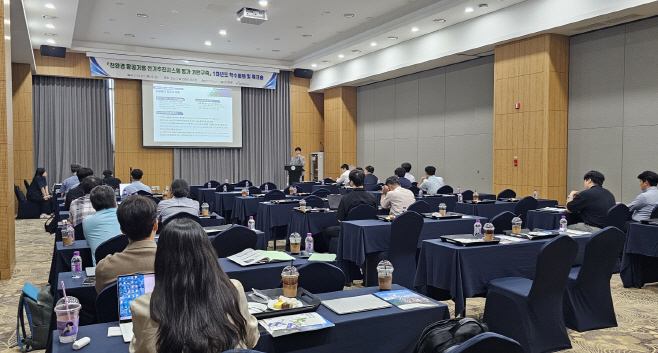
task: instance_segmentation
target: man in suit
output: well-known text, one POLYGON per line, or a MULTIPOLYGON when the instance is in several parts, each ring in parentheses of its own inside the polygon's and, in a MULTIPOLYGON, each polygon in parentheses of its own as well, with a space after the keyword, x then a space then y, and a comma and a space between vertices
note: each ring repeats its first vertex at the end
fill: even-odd
POLYGON ((406 189, 409 189, 412 185, 410 180, 406 178, 405 179, 406 171, 403 167, 399 167, 395 169, 394 174, 398 177, 400 186, 406 189))
POLYGON ((69 190, 66 194, 64 210, 68 211, 70 208, 71 202, 76 199, 84 196, 85 194, 82 188, 82 181, 86 178, 93 175, 93 169, 83 167, 78 170, 77 174, 80 184, 73 188, 69 190))
POLYGON ((116 190, 116 189, 120 189, 121 180, 113 176, 113 172, 110 170, 107 170, 103 171, 104 178, 102 180, 103 184, 107 185, 111 187, 116 190))
POLYGON ((117 216, 122 233, 129 238, 129 244, 123 251, 106 257, 97 264, 95 287, 98 293, 107 286, 115 282, 118 276, 123 276, 138 273, 154 273, 154 263, 156 251, 155 235, 158 228, 156 203, 147 197, 136 195, 132 195, 125 199, 117 209, 117 216))
POLYGON ((374 173, 374 167, 373 167, 369 165, 365 167, 365 174, 364 189, 367 191, 372 191, 373 187, 378 184, 379 180, 373 173, 374 173))

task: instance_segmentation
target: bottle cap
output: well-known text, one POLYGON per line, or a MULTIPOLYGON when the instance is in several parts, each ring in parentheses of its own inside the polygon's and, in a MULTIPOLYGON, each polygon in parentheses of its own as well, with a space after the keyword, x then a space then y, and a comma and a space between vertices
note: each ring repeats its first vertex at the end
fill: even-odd
POLYGON ((567 217, 564 215, 563 214, 561 218, 564 219, 567 217))
POLYGON ((74 253, 74 256, 79 256, 80 254, 80 252, 78 251, 74 251, 73 255, 74 253))
POLYGON ((477 218, 476 223, 480 223, 480 220, 478 219, 477 218))
POLYGON ((307 233, 307 237, 312 237, 312 233, 307 233))
POLYGON ((253 216, 249 216, 251 217, 248 219, 253 220, 253 216))

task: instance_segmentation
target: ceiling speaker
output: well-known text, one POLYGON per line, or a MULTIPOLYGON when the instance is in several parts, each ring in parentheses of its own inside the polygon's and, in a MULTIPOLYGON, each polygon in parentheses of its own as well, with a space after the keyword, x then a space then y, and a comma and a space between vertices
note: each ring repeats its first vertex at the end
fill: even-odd
POLYGON ((313 75, 313 71, 308 69, 295 69, 294 72, 293 71, 295 77, 302 78, 311 79, 313 75))
POLYGON ((53 46, 41 45, 40 48, 40 52, 41 56, 48 56, 52 57, 65 58, 66 54, 66 48, 64 47, 53 46))

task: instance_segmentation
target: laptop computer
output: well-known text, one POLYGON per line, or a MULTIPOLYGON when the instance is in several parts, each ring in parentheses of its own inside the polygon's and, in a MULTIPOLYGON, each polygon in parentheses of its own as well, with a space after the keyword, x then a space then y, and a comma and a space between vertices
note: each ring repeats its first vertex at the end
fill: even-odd
POLYGON ((118 186, 120 186, 120 190, 118 191, 120 191, 119 195, 123 195, 123 192, 126 186, 131 185, 128 183, 122 183, 118 186))
POLYGON ((155 278, 154 274, 135 274, 137 275, 122 276, 118 277, 117 282, 119 316, 120 322, 120 327, 124 342, 129 343, 133 337, 132 314, 130 310, 130 303, 135 299, 147 293, 151 293, 153 291, 155 284, 155 278))
POLYGON ((327 195, 328 202, 329 204, 329 208, 332 210, 337 210, 341 200, 344 195, 340 194, 329 194, 331 195, 327 195))

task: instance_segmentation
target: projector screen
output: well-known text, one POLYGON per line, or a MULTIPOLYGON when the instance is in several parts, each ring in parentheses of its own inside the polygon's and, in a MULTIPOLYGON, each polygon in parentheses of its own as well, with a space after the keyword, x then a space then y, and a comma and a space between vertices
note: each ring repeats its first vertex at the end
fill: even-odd
POLYGON ((143 147, 240 148, 242 144, 241 87, 230 88, 226 87, 163 83, 147 81, 142 81, 142 103, 143 147))

